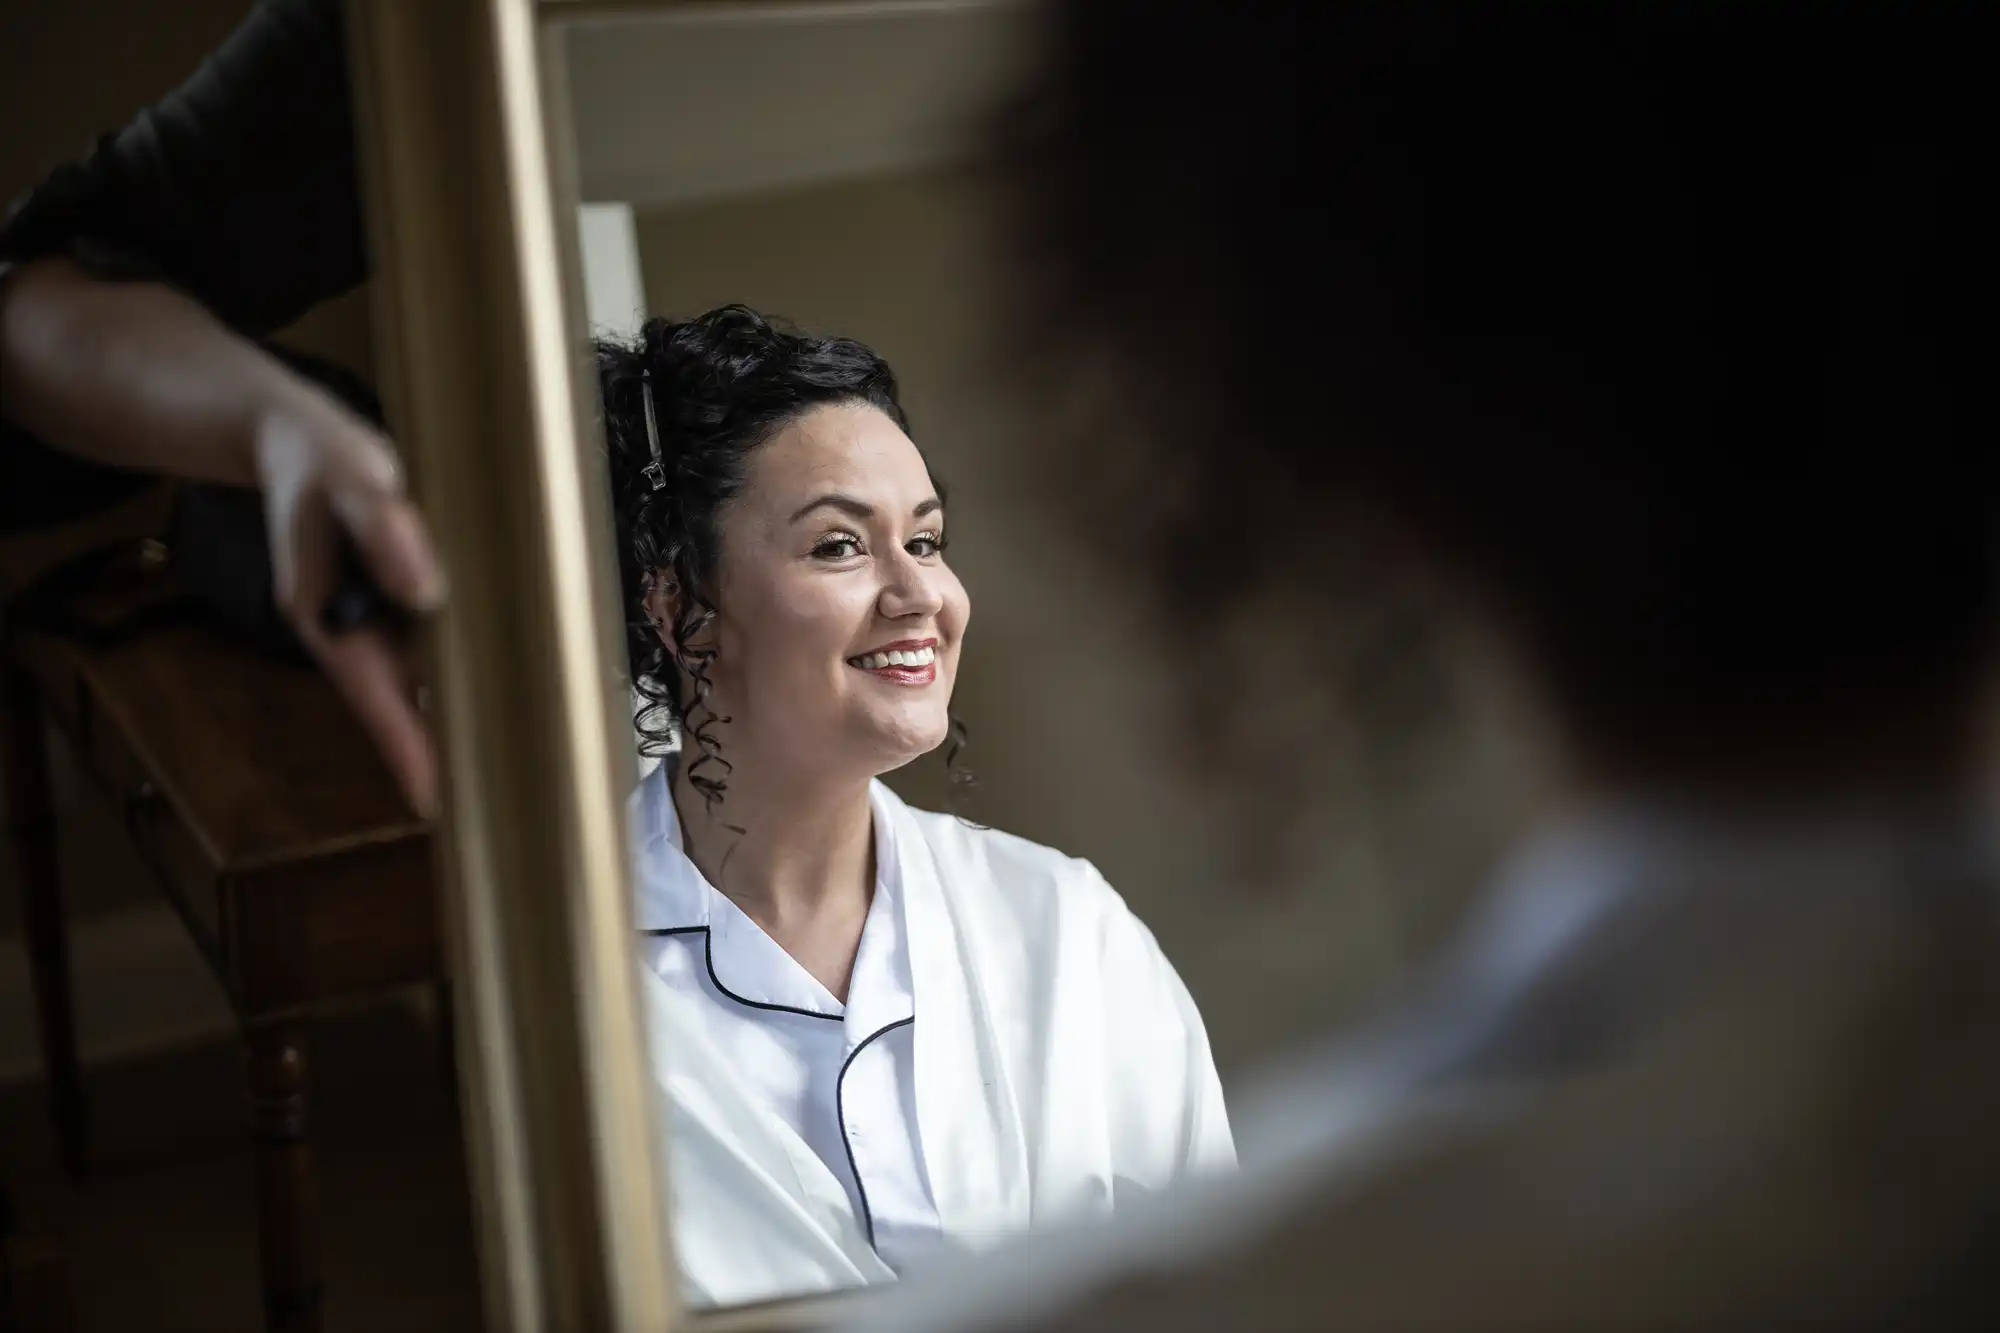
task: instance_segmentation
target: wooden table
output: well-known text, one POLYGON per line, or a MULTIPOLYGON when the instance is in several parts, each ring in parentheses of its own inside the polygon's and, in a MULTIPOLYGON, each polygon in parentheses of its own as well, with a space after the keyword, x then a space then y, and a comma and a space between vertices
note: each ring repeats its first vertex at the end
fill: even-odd
MULTIPOLYGON (((317 1330, 321 1297, 314 1176, 308 1129, 308 1057, 303 1020, 315 1006, 344 997, 440 981, 442 964, 428 831, 406 808, 387 771, 328 683, 311 670, 268 660, 196 620, 153 628, 126 642, 99 648, 13 626, 0 653, 9 821, 19 862, 42 1042, 60 1148, 74 1170, 87 1161, 86 1108, 76 1044, 43 716, 67 737, 84 771, 121 816, 128 834, 228 995, 241 1024, 259 1203, 259 1238, 268 1328, 317 1330)), ((10 597, 57 560, 115 535, 156 531, 164 501, 153 496, 97 521, 0 541, 0 598, 10 597)))

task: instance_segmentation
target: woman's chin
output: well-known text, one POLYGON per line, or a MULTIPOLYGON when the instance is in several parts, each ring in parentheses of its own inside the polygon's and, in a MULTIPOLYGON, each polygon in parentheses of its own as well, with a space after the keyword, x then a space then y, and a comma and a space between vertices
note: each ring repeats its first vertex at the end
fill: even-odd
POLYGON ((928 719, 899 720, 893 724, 879 724, 871 728, 869 748, 875 757, 878 772, 884 773, 898 769, 940 748, 949 736, 949 720, 942 718, 933 722, 928 719))

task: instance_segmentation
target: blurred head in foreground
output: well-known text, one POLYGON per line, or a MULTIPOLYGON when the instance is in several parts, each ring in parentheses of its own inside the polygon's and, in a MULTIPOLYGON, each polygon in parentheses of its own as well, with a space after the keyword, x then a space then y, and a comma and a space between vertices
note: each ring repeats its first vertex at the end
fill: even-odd
POLYGON ((1048 75, 1009 121, 1034 327, 1057 356, 1110 368, 1150 486, 1147 556, 1180 606, 1219 609, 1280 578, 1303 589, 1291 614, 1314 617, 1313 584, 1354 551, 1435 577, 1490 623, 1581 782, 1785 799, 1904 796, 1966 777, 1996 608, 1996 451, 1985 353, 1967 335, 1991 310, 1990 80, 1978 64, 1980 6, 1968 4, 1490 3, 1402 0, 1338 5, 1100 0, 1060 8, 1048 75))

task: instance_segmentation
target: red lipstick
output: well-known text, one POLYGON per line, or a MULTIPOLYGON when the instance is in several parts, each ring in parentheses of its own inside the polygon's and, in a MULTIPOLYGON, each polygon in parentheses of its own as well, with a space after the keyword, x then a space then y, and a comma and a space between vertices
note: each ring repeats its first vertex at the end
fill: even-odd
POLYGON ((935 682, 937 674, 935 659, 938 639, 904 639, 882 645, 847 660, 849 665, 887 683, 911 687, 925 687, 935 682), (902 661, 888 660, 892 655, 906 659, 902 661))

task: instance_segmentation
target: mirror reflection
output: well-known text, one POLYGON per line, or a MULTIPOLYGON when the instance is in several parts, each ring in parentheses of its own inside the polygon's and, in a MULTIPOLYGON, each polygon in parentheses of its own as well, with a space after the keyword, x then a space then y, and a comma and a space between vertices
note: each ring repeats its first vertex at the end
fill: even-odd
POLYGON ((1092 671, 1093 625, 1068 631, 1032 587, 1039 560, 989 583, 959 573, 959 511, 985 516, 976 570, 1043 540, 1042 523, 1002 498, 1001 456, 1026 425, 992 386, 986 184, 970 157, 982 115, 1028 47, 1025 15, 1007 5, 622 22, 566 33, 586 206, 582 230, 644 777, 631 804, 644 1003, 668 1125, 677 1246, 689 1301, 728 1303, 889 1281, 937 1256, 1055 1220, 1102 1216, 1191 1173, 1227 1170, 1235 1159, 1215 1056, 1197 1003, 1153 933, 1079 846, 1057 842, 1031 793, 1075 752, 1043 749, 1027 766, 991 735, 1092 671), (759 115, 718 117, 708 99, 722 88, 759 115), (1005 662, 1025 653, 1041 665, 1011 676, 1005 662), (675 126, 639 143, 630 125, 675 126), (987 626, 983 587, 1000 603, 987 626))
POLYGON ((992 144, 995 113, 1039 55, 1026 6, 979 4, 702 10, 559 25, 583 203, 578 233, 614 499, 618 566, 642 781, 630 806, 645 1011, 669 1144, 676 1238, 689 1300, 723 1304, 888 1281, 1015 1231, 1107 1216, 1185 1176, 1227 1172, 1235 1157, 1227 1097, 1239 1076, 1300 1035, 1349 1017, 1457 914, 1459 889, 1533 799, 1523 754, 1474 681, 1456 675, 1418 596, 1350 586, 1340 636, 1318 640, 1243 589, 1238 618, 1160 606, 1104 553, 1131 513, 1072 504, 1085 472, 1061 398, 1042 400, 1003 330, 1011 260, 992 144), (1185 658, 1198 650, 1216 663, 1190 691, 1185 658))

